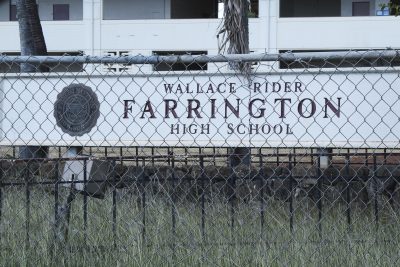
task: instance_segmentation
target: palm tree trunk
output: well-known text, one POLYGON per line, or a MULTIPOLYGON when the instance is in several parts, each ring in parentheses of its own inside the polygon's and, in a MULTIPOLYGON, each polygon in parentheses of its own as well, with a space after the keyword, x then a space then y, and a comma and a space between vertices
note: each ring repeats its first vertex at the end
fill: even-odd
MULTIPOLYGON (((47 49, 41 25, 36 0, 17 0, 16 4, 17 10, 17 16, 19 24, 19 28, 21 52, 21 56, 47 55, 47 49)), ((19 154, 20 158, 42 158, 47 156, 48 148, 37 146, 25 146, 20 148, 19 154)), ((20 66, 20 72, 41 72, 48 71, 47 67, 39 65, 26 63, 22 63, 20 66)))
MULTIPOLYGON (((228 54, 247 54, 250 52, 249 45, 249 25, 248 20, 249 4, 248 0, 224 0, 224 20, 220 32, 224 34, 222 44, 220 47, 220 51, 226 49, 228 54)), ((251 149, 247 147, 237 147, 231 149, 230 162, 231 166, 238 166, 239 164, 250 165, 251 161, 251 149)), ((231 68, 239 71, 245 75, 249 75, 251 70, 249 62, 241 63, 230 63, 231 68)))
MULTIPOLYGON (((19 25, 21 52, 21 56, 47 55, 47 50, 45 41, 41 25, 38 11, 38 7, 35 0, 17 0, 16 4, 17 10, 17 14, 19 25)), ((21 65, 21 72, 33 72, 48 71, 48 69, 43 66, 39 66, 25 63, 21 65)))

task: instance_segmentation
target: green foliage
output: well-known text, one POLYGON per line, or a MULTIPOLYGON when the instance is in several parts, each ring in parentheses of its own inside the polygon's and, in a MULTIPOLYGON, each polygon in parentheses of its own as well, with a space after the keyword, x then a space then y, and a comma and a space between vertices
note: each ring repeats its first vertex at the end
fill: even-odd
POLYGON ((379 5, 382 11, 387 8, 390 12, 390 16, 391 15, 399 16, 400 14, 400 4, 392 2, 390 2, 386 4, 381 4, 379 5))

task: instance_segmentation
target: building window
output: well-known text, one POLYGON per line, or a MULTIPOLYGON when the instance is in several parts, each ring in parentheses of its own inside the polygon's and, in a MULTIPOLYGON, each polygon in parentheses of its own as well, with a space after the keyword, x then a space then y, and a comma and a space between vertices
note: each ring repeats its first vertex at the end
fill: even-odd
MULTIPOLYGON (((207 63, 199 63, 195 62, 191 63, 171 63, 161 62, 153 65, 153 70, 156 71, 202 71, 207 70, 207 63)), ((207 51, 153 51, 153 55, 164 56, 169 56, 176 55, 174 56, 183 55, 207 55, 207 51)))
MULTIPOLYGON (((327 1, 315 0, 279 0, 280 4, 280 17, 286 18, 297 17, 340 17, 342 14, 342 8, 346 9, 342 5, 343 0, 331 0, 327 1)), ((347 7, 350 11, 351 6, 347 7)))
POLYGON ((204 18, 217 18, 218 12, 218 2, 215 0, 204 0, 200 1, 196 0, 171 0, 171 19, 191 19, 195 18, 199 19, 204 18))
POLYGON ((10 21, 15 21, 19 20, 17 18, 17 11, 16 6, 15 4, 11 4, 10 7, 10 21))
POLYGON ((370 14, 370 3, 368 2, 353 2, 352 5, 352 16, 369 16, 370 14))
POLYGON ((69 20, 69 4, 54 4, 53 7, 53 20, 69 20))

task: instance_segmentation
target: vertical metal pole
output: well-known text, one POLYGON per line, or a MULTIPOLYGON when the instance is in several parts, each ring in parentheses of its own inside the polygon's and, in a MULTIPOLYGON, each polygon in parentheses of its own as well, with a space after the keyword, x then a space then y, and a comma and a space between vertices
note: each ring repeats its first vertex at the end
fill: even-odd
POLYGON ((213 157, 214 155, 213 159, 213 163, 215 166, 216 162, 216 156, 215 158, 216 153, 216 149, 217 148, 213 147, 213 157))
POLYGON ((264 176, 263 163, 262 150, 263 149, 259 148, 259 165, 260 171, 259 169, 260 181, 260 222, 261 226, 260 231, 260 236, 263 241, 264 238, 264 234, 265 208, 264 189, 264 176))
POLYGON ((136 166, 139 166, 139 160, 138 156, 139 152, 137 145, 135 148, 136 158, 136 166))
MULTIPOLYGON (((3 170, 3 166, 1 162, 0 163, 0 229, 4 229, 3 228, 2 226, 2 222, 3 204, 3 179, 4 175, 3 170)), ((0 258, 1 256, 1 252, 2 248, 1 244, 2 238, 2 231, 0 230, 0 258)))
POLYGON ((289 200, 290 226, 290 232, 293 233, 294 219, 293 200, 293 185, 292 166, 292 155, 293 154, 289 153, 289 178, 289 185, 290 191, 289 200))
POLYGON ((173 240, 172 245, 173 254, 173 258, 175 261, 176 251, 176 243, 175 245, 176 239, 176 198, 175 200, 176 195, 175 172, 175 158, 173 152, 168 147, 168 161, 171 162, 172 171, 172 175, 171 179, 172 183, 172 197, 171 195, 172 203, 171 211, 172 223, 172 235, 173 240))
POLYGON ((311 153, 311 165, 314 165, 314 153, 313 148, 310 149, 311 153))
POLYGON ((171 156, 172 154, 170 149, 168 146, 167 150, 168 158, 167 157, 168 165, 172 164, 171 163, 171 156))
POLYGON ((346 211, 348 228, 349 228, 349 231, 351 231, 351 194, 350 196, 351 191, 351 187, 350 168, 350 160, 349 151, 348 154, 346 156, 346 164, 345 168, 346 178, 345 178, 347 183, 346 184, 346 203, 347 207, 346 211))
POLYGON ((277 159, 276 165, 279 166, 280 165, 280 161, 279 148, 277 148, 276 151, 276 161, 277 159))
POLYGON ((117 211, 116 186, 117 181, 116 180, 116 175, 115 170, 116 166, 116 162, 114 159, 112 162, 112 169, 111 173, 112 177, 111 176, 112 186, 112 222, 113 240, 114 248, 118 247, 117 246, 117 233, 116 229, 117 223, 117 211))
POLYGON ((318 201, 317 199, 318 217, 318 225, 319 235, 321 239, 322 237, 322 222, 321 224, 322 218, 322 180, 323 178, 321 168, 321 159, 319 155, 318 157, 318 169, 317 174, 318 176, 317 183, 318 201))
POLYGON ((29 182, 30 178, 31 166, 30 159, 29 162, 27 164, 25 175, 25 186, 26 206, 26 211, 25 218, 26 220, 25 224, 26 232, 26 237, 25 244, 26 250, 29 249, 30 237, 30 187, 29 182))
POLYGON ((388 149, 384 148, 384 163, 382 164, 386 165, 387 163, 387 150, 388 149))
POLYGON ((293 148, 293 156, 294 154, 293 159, 293 166, 295 167, 297 165, 296 156, 297 155, 296 152, 296 148, 293 148))
POLYGON ((186 147, 184 148, 185 152, 185 160, 184 161, 186 167, 188 164, 188 148, 186 147))
POLYGON ((59 158, 56 162, 55 167, 56 171, 55 175, 54 194, 54 223, 55 221, 54 230, 54 241, 58 240, 57 239, 58 232, 60 230, 59 227, 59 216, 58 212, 59 208, 59 178, 60 180, 59 169, 59 158))
POLYGON ((234 172, 234 168, 232 165, 231 161, 230 160, 228 161, 230 168, 230 175, 229 179, 231 190, 231 194, 229 197, 229 201, 231 205, 231 233, 233 239, 234 237, 234 228, 235 214, 235 210, 236 192, 236 177, 234 172))
POLYGON ((146 242, 146 179, 144 171, 145 167, 145 157, 143 157, 142 162, 143 170, 141 174, 142 186, 142 237, 143 243, 145 246, 146 242))
POLYGON ((205 175, 204 162, 204 158, 201 154, 200 157, 200 170, 201 174, 200 175, 202 192, 201 195, 201 227, 202 239, 204 243, 205 241, 205 215, 206 217, 205 210, 205 175))
POLYGON ((378 187, 377 168, 377 163, 376 154, 374 154, 373 157, 373 163, 374 175, 373 180, 374 178, 374 184, 376 188, 373 188, 374 192, 374 205, 375 221, 376 227, 378 230, 379 224, 379 212, 378 197, 378 193, 379 189, 378 187))
POLYGON ((152 165, 154 168, 155 163, 155 159, 154 155, 155 155, 154 147, 151 148, 152 161, 152 165))
POLYGON ((87 159, 84 159, 83 173, 84 179, 84 186, 83 205, 83 211, 84 229, 84 240, 85 246, 87 243, 87 223, 88 225, 87 218, 87 207, 88 203, 87 180, 87 159))

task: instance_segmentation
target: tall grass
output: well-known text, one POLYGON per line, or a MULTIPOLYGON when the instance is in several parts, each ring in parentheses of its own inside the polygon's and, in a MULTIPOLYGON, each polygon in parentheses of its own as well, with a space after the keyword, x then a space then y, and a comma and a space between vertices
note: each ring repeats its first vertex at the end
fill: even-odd
MULTIPOLYGON (((296 199, 294 204, 293 223, 293 231, 290 230, 289 203, 268 198, 264 202, 265 211, 263 227, 261 224, 261 204, 259 199, 251 199, 247 202, 232 203, 223 198, 209 199, 205 202, 205 227, 203 233, 201 225, 202 211, 200 202, 189 202, 178 197, 174 203, 168 196, 152 195, 148 192, 145 207, 145 225, 143 225, 143 208, 138 201, 139 197, 130 193, 119 193, 117 197, 115 232, 113 229, 112 193, 108 193, 104 200, 88 198, 88 223, 85 235, 83 215, 83 196, 79 194, 73 203, 67 243, 54 238, 54 194, 49 188, 36 186, 30 190, 29 215, 27 208, 27 201, 25 187, 3 187, 2 192, 2 203, 0 229, 0 266, 34 265, 97 266, 162 266, 166 265, 199 266, 207 265, 236 266, 279 266, 283 265, 296 266, 387 266, 396 265, 399 257, 399 218, 389 205, 385 205, 379 212, 379 224, 376 224, 374 212, 371 207, 363 209, 353 202, 351 212, 352 225, 346 222, 346 207, 342 202, 324 203, 319 231, 317 204, 308 199, 296 199), (172 222, 173 213, 176 219, 175 231, 172 222)), ((67 189, 60 189, 60 203, 66 202, 67 189)))

